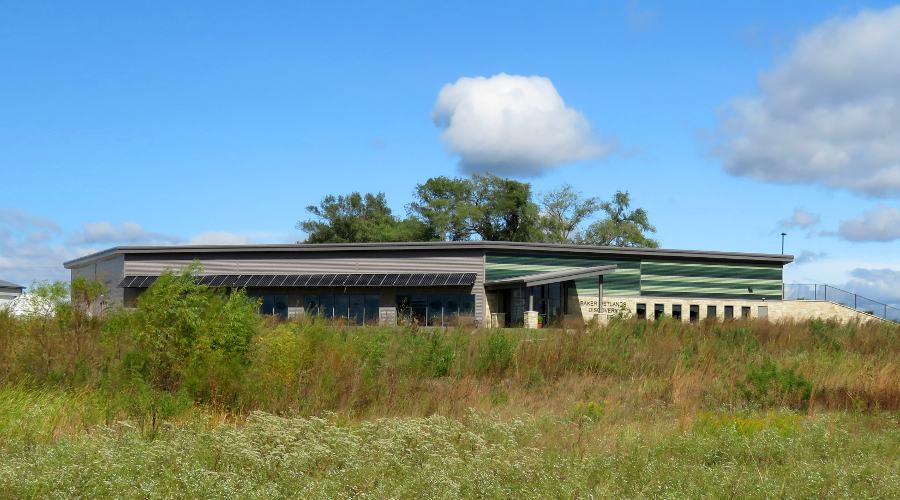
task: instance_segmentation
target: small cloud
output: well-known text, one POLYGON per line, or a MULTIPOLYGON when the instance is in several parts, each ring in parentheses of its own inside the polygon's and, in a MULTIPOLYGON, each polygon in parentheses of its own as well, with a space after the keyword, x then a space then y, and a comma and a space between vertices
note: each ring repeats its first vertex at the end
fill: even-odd
POLYGON ((190 239, 188 243, 194 245, 242 245, 251 243, 251 239, 246 236, 224 231, 208 231, 197 235, 190 239))
POLYGON ((442 129, 441 138, 449 151, 460 157, 460 166, 466 172, 491 172, 499 175, 538 176, 549 170, 566 163, 599 158, 608 154, 614 146, 601 142, 594 134, 589 123, 582 114, 565 103, 550 80, 546 77, 499 74, 489 77, 465 77, 443 87, 437 97, 432 116, 435 125, 442 129))
POLYGON ((779 223, 780 227, 787 229, 797 228, 802 229, 809 229, 816 225, 821 221, 821 217, 817 214, 811 213, 801 208, 795 208, 794 212, 789 218, 781 220, 779 223))
POLYGON ((126 222, 118 226, 107 221, 83 224, 82 229, 69 239, 69 243, 74 245, 97 244, 173 244, 181 241, 180 237, 146 231, 142 226, 133 222, 126 222))
POLYGON ((810 263, 818 261, 822 259, 828 255, 824 252, 816 252, 804 250, 798 255, 794 259, 793 263, 797 265, 801 265, 810 263))
POLYGON ((856 218, 842 221, 836 235, 848 241, 861 242, 889 242, 900 239, 900 210, 886 206, 880 206, 856 218))

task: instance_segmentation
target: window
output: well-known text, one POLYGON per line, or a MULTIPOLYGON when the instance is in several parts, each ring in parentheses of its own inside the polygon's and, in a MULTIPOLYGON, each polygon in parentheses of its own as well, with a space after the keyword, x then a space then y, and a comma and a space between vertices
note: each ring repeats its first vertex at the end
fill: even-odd
POLYGON ((700 305, 689 305, 689 320, 691 323, 695 323, 699 322, 699 317, 700 305))
POLYGON ((259 312, 264 315, 272 315, 277 316, 283 319, 288 317, 288 299, 287 295, 264 295, 263 294, 259 312))
POLYGON ((403 295, 397 296, 397 309, 398 317, 407 321, 411 321, 424 326, 452 326, 458 324, 462 318, 472 319, 475 314, 475 295, 441 294, 429 294, 427 295, 403 295))
POLYGON ((314 295, 312 296, 304 296, 304 310, 305 314, 310 315, 316 315, 320 314, 320 310, 319 295, 314 295))
POLYGON ((655 304, 654 307, 654 319, 661 319, 665 314, 665 308, 664 304, 655 304))
POLYGON ((757 314, 758 318, 763 319, 767 319, 768 317, 768 306, 758 306, 757 310, 757 314))
POLYGON ((682 318, 682 306, 678 304, 674 304, 676 305, 672 305, 672 317, 675 319, 680 321, 682 318))
POLYGON ((749 306, 742 306, 741 309, 741 317, 744 319, 750 319, 751 315, 751 307, 749 306))
POLYGON ((727 319, 734 319, 734 306, 724 306, 724 318, 727 319))
POLYGON ((366 324, 377 324, 379 320, 379 313, 380 299, 378 295, 366 295, 364 299, 365 303, 364 316, 364 320, 366 324))
POLYGON ((356 325, 378 323, 379 295, 307 295, 303 297, 304 311, 307 315, 320 315, 328 319, 342 319, 356 325))
POLYGON ((636 304, 636 317, 639 319, 646 319, 647 315, 646 304, 641 303, 637 303, 639 304, 636 304))
POLYGON ((707 308, 707 318, 716 318, 717 316, 717 307, 714 305, 708 305, 707 308))
POLYGON ((340 320, 347 320, 349 316, 349 296, 345 295, 334 295, 334 318, 340 320))
POLYGON ((443 310, 443 297, 440 295, 430 295, 427 304, 427 326, 441 326, 443 322, 442 314, 443 310))

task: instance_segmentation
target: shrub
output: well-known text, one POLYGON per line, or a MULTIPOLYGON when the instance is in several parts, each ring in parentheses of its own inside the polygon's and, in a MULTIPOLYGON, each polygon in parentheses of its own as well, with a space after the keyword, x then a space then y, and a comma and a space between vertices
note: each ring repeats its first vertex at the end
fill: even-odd
POLYGON ((747 367, 745 380, 741 387, 743 393, 749 401, 764 406, 780 405, 800 409, 806 408, 812 393, 812 383, 793 367, 780 368, 767 358, 761 365, 747 367))
POLYGON ((201 399, 233 399, 240 375, 247 363, 251 341, 259 326, 258 303, 247 297, 241 289, 229 293, 196 284, 193 275, 197 268, 192 266, 179 274, 165 272, 138 300, 133 326, 136 344, 145 358, 148 380, 154 387, 171 392, 179 390, 186 381, 191 393, 201 399))
POLYGON ((482 375, 490 374, 500 376, 505 374, 508 369, 512 366, 516 347, 514 342, 503 332, 499 330, 491 330, 488 334, 485 341, 481 347, 479 356, 477 362, 477 372, 482 375))

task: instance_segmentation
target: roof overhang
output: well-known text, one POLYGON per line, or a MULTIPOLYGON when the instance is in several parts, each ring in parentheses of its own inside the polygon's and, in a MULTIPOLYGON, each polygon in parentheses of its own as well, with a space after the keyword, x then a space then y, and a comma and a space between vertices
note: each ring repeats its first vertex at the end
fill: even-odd
POLYGON ((523 286, 528 287, 561 282, 597 277, 615 272, 617 266, 613 265, 600 266, 577 268, 570 268, 562 270, 528 275, 491 281, 485 283, 485 289, 491 289, 511 288, 523 286))
POLYGON ((65 262, 64 267, 71 268, 118 255, 151 255, 168 254, 196 258, 200 255, 230 253, 293 253, 298 254, 344 252, 413 251, 446 251, 477 250, 489 252, 537 253, 585 255, 632 259, 645 257, 656 258, 669 258, 706 261, 746 262, 784 265, 793 261, 792 255, 686 250, 538 243, 483 241, 459 241, 453 242, 348 243, 326 244, 267 244, 245 245, 178 245, 156 246, 119 246, 65 262))

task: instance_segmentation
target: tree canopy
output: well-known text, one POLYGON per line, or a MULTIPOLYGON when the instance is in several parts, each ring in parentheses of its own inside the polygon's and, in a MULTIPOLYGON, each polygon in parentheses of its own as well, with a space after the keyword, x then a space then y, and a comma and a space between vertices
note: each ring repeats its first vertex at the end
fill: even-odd
POLYGON ((297 227, 307 233, 306 243, 336 243, 418 241, 431 239, 427 232, 429 228, 414 218, 397 219, 388 206, 384 193, 362 195, 356 191, 348 195, 340 196, 327 195, 318 205, 309 205, 306 210, 314 217, 298 223, 297 227))
POLYGON ((630 193, 618 191, 610 201, 600 202, 596 197, 585 197, 569 184, 536 197, 532 192, 530 184, 490 174, 476 174, 470 177, 453 178, 444 176, 433 177, 416 186, 413 200, 407 207, 407 216, 401 219, 393 214, 383 193, 328 195, 319 204, 306 207, 312 217, 299 222, 297 226, 308 234, 306 242, 313 243, 416 241, 462 241, 469 240, 568 243, 613 246, 656 247, 658 243, 646 235, 657 230, 649 222, 647 212, 640 208, 630 210, 630 193), (584 225, 599 213, 604 216, 583 229, 584 225))
POLYGON ((656 228, 650 224, 647 212, 643 209, 639 208, 629 211, 630 203, 630 197, 628 192, 617 191, 611 201, 601 203, 600 209, 606 214, 605 218, 591 224, 583 234, 579 236, 578 242, 583 244, 606 246, 657 248, 659 245, 657 241, 648 237, 645 233, 656 233, 656 228))

